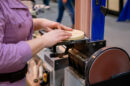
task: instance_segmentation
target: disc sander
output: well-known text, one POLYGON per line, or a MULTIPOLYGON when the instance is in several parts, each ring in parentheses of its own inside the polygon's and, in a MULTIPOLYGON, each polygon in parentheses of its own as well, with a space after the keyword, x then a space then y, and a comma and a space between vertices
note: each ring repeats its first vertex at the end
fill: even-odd
POLYGON ((89 65, 88 64, 86 71, 87 69, 87 74, 86 74, 90 84, 92 84, 100 82, 107 80, 108 80, 112 77, 118 74, 124 73, 130 71, 130 62, 128 54, 123 49, 115 47, 105 47, 101 49, 94 53, 91 57, 88 63, 89 65))

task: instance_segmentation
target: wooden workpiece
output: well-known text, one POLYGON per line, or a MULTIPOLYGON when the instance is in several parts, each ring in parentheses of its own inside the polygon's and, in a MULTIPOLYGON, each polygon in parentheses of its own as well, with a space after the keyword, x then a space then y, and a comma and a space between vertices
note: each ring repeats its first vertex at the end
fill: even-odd
POLYGON ((72 34, 72 36, 68 39, 66 40, 79 40, 84 38, 84 32, 80 30, 74 30, 70 31, 66 31, 72 34))
POLYGON ((41 59, 38 60, 36 57, 33 57, 32 59, 28 61, 28 70, 26 76, 26 83, 27 85, 25 86, 40 86, 40 83, 42 79, 43 75, 43 63, 41 59))

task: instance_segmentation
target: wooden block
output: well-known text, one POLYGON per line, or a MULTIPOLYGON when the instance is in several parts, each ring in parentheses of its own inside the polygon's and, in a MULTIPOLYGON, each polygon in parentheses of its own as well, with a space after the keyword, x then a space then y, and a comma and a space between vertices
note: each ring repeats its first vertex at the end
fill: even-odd
POLYGON ((75 30, 71 31, 66 31, 72 34, 72 36, 68 39, 66 40, 79 40, 84 38, 84 32, 79 30, 75 30))
POLYGON ((40 86, 40 82, 39 75, 38 70, 39 72, 39 66, 37 65, 35 60, 33 59, 31 59, 28 63, 28 71, 26 75, 26 80, 27 86, 40 86), (35 80, 35 81, 34 82, 34 80, 35 80))

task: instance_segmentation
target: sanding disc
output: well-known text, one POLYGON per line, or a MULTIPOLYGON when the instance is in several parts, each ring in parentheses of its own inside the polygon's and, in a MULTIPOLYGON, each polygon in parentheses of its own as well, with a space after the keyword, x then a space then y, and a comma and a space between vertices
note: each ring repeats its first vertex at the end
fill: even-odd
POLYGON ((84 32, 80 30, 74 30, 70 31, 66 31, 72 34, 72 36, 68 39, 66 40, 79 40, 84 38, 84 32))
POLYGON ((123 73, 130 71, 130 61, 129 56, 123 49, 116 47, 105 47, 103 48, 102 48, 97 51, 92 55, 87 64, 88 64, 86 69, 87 73, 86 75, 87 79, 90 84, 93 84, 107 80, 108 80, 115 75, 123 73))

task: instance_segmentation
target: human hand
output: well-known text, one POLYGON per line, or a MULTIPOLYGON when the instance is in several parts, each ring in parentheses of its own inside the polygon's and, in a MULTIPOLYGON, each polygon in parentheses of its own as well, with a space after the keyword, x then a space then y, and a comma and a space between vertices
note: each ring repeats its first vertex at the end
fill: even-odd
POLYGON ((65 5, 67 2, 67 0, 62 0, 65 5))
POLYGON ((41 28, 45 28, 43 29, 48 32, 55 29, 60 29, 70 31, 72 31, 72 28, 67 27, 57 22, 51 21, 52 20, 43 19, 39 19, 40 23, 39 21, 41 28))
POLYGON ((53 30, 49 32, 44 34, 42 37, 44 41, 44 45, 47 49, 47 47, 51 47, 59 42, 64 41, 62 40, 68 39, 71 35, 71 34, 63 30, 57 29, 58 30, 53 30))

